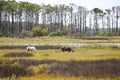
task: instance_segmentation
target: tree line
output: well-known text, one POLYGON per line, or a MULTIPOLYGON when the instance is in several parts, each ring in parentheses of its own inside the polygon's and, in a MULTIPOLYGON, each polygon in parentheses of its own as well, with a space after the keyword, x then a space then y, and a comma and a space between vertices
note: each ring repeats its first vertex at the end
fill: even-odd
POLYGON ((94 35, 109 36, 119 36, 120 34, 120 6, 116 6, 111 8, 112 9, 107 9, 103 10, 98 8, 95 8, 91 10, 88 10, 87 8, 70 3, 70 5, 66 5, 62 4, 52 6, 49 4, 46 5, 44 4, 39 5, 34 3, 19 1, 21 2, 17 2, 14 0, 0 0, 0 36, 7 36, 5 37, 12 36, 26 36, 30 37, 37 36, 49 35, 56 36, 56 35, 60 36, 64 35, 69 36, 73 35, 74 36, 90 36, 94 35))

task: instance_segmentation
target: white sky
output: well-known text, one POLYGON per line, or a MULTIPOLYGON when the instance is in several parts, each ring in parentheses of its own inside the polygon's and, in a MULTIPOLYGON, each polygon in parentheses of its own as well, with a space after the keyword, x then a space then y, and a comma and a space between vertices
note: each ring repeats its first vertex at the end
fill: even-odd
POLYGON ((120 0, 16 0, 18 3, 18 1, 22 1, 34 3, 40 4, 44 3, 45 4, 52 4, 50 5, 59 4, 64 4, 69 5, 70 3, 74 3, 75 5, 82 6, 86 8, 91 10, 92 9, 96 7, 102 9, 112 9, 113 6, 120 6, 120 0))

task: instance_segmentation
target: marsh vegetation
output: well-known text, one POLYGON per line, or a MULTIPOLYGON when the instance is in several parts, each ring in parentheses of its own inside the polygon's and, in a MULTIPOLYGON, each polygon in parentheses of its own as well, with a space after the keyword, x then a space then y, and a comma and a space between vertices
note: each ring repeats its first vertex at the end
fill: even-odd
MULTIPOLYGON (((6 45, 1 44, 0 47, 0 79, 3 80, 15 79, 20 80, 25 80, 27 79, 32 80, 37 78, 35 77, 37 77, 43 80, 47 80, 49 78, 50 80, 54 80, 58 79, 63 80, 84 80, 88 79, 95 80, 100 80, 98 79, 104 80, 108 79, 109 80, 113 80, 120 79, 120 67, 119 69, 120 63, 120 47, 116 45, 99 45, 99 43, 98 41, 96 45, 96 41, 91 43, 93 44, 91 45, 92 44, 85 42, 89 45, 84 45, 80 47, 74 47, 74 53, 69 52, 65 52, 63 53, 60 48, 61 48, 61 45, 36 45, 36 47, 37 51, 35 52, 32 51, 28 52, 26 50, 26 45, 21 44, 21 45, 16 44, 16 45, 6 45)), ((70 38, 65 39, 64 37, 54 38, 52 39, 51 37, 47 39, 46 37, 42 37, 44 38, 39 38, 33 39, 35 38, 30 38, 28 42, 32 43, 34 40, 34 43, 40 43, 45 40, 46 42, 47 43, 53 40, 57 42, 55 43, 63 43, 63 40, 72 42, 73 41, 74 42, 78 41, 79 44, 79 39, 68 39, 70 38)), ((6 43, 6 42, 19 43, 23 41, 26 41, 26 38, 22 39, 19 39, 16 41, 17 38, 12 39, 8 38, 7 40, 3 40, 3 38, 0 38, 1 42, 6 43)), ((87 40, 90 41, 92 40, 87 40)))

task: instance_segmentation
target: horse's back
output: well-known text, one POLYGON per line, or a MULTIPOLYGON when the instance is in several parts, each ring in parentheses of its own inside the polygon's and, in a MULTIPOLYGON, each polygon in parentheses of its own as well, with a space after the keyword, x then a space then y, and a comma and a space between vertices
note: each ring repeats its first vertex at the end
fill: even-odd
POLYGON ((26 49, 28 51, 36 51, 36 48, 33 46, 27 46, 26 49))
POLYGON ((62 46, 61 48, 62 52, 67 51, 72 52, 70 51, 74 52, 73 48, 69 46, 62 46))

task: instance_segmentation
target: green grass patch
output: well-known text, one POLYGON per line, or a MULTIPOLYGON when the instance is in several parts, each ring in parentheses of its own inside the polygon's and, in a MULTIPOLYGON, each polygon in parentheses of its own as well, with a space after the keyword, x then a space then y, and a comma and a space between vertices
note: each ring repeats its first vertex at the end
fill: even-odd
MULTIPOLYGON (((30 53, 34 56, 28 57, 20 57, 4 58, 3 56, 8 54, 9 53, 15 52, 14 53, 26 52, 26 50, 18 49, 4 49, 0 50, 0 58, 3 59, 20 59, 18 58, 22 59, 26 58, 24 59, 35 59, 39 60, 50 59, 63 61, 76 60, 93 60, 108 59, 120 59, 120 49, 118 48, 113 49, 115 48, 100 48, 102 49, 96 48, 75 48, 75 52, 74 53, 70 52, 64 52, 64 53, 59 49, 53 50, 55 49, 42 50, 38 50, 35 52, 30 53)), ((20 55, 22 55, 21 53, 20 55)), ((24 53, 23 55, 25 55, 24 53)))

